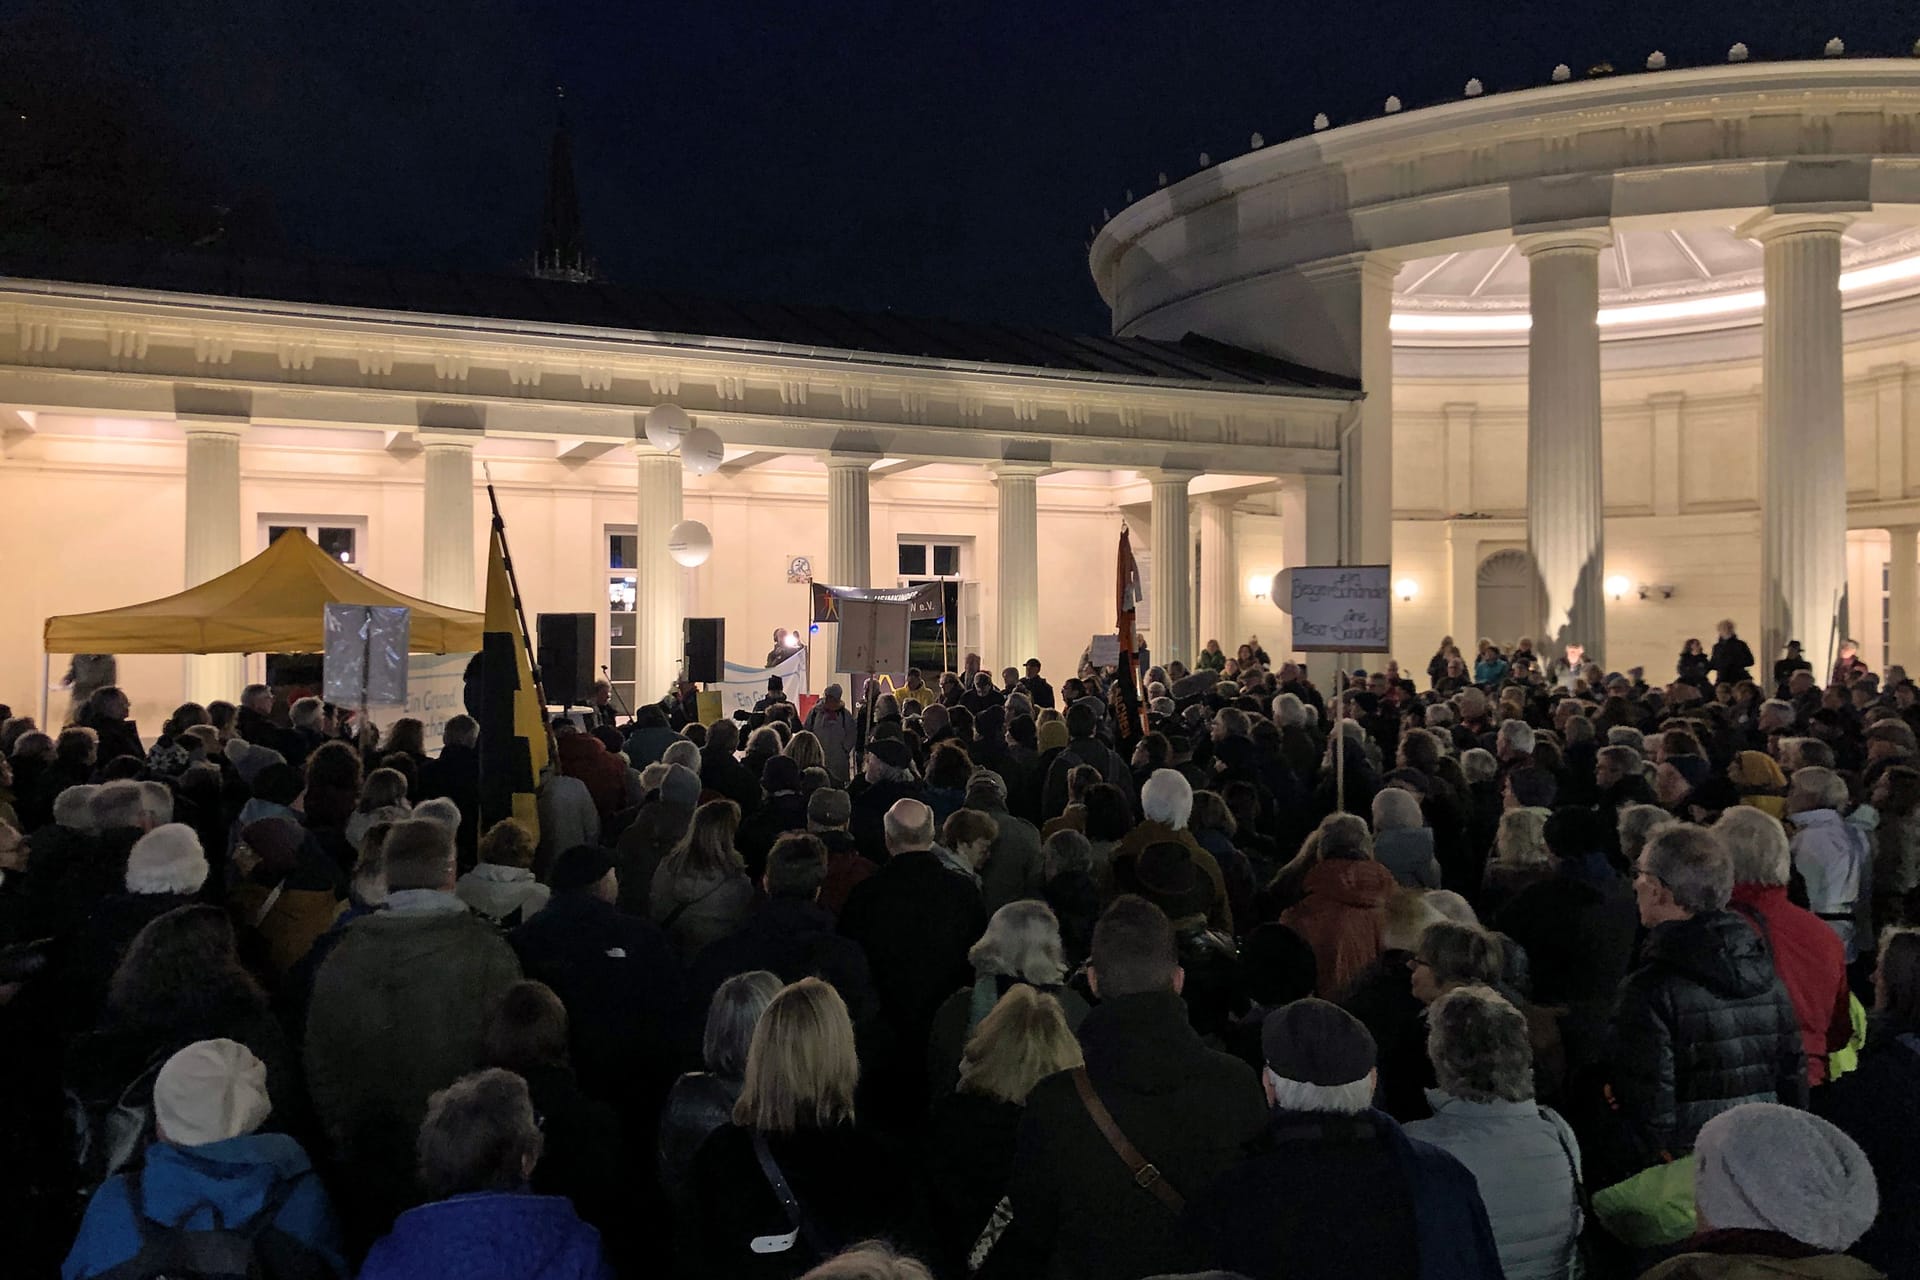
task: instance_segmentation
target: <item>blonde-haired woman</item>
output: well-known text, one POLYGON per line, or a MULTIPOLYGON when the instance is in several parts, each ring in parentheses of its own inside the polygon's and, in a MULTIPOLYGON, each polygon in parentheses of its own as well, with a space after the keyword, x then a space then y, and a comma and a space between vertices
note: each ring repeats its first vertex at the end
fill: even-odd
POLYGON ((687 1273, 733 1277, 797 1277, 850 1243, 882 1234, 897 1241, 911 1216, 913 1175, 892 1153, 855 1127, 855 1095, 860 1073, 851 1018, 838 992, 815 977, 782 988, 761 1014, 750 1041, 743 1085, 730 1124, 716 1131, 696 1153, 690 1172, 694 1261, 687 1273))
POLYGON ((943 1275, 962 1275, 974 1269, 1006 1222, 1006 1211, 1002 1206, 1013 1164, 1017 1134, 1028 1094, 1041 1078, 1083 1065, 1082 1052, 1060 1000, 1027 985, 1012 986, 968 1039, 957 1091, 935 1105, 924 1157, 929 1193, 930 1226, 936 1269, 943 1275))
POLYGON ((706 945, 737 930, 747 919, 753 904, 753 888, 734 842, 742 819, 739 806, 729 799, 715 799, 699 806, 681 842, 654 872, 648 899, 649 911, 684 960, 690 961, 706 945))
POLYGON ((1050 906, 1038 900, 1019 900, 1001 907, 991 918, 984 933, 967 954, 976 976, 973 985, 951 994, 936 1012, 928 1044, 928 1081, 934 1098, 953 1091, 962 1067, 962 1050, 987 1016, 1011 989, 1023 984, 1053 996, 1062 1006, 1070 1028, 1076 1031, 1089 1010, 1080 994, 1063 985, 1068 974, 1058 920, 1050 906))
POLYGON ((1522 889, 1553 874, 1553 864, 1544 837, 1545 825, 1552 811, 1541 807, 1524 807, 1503 812, 1499 821, 1493 846, 1493 855, 1486 868, 1482 890, 1476 904, 1482 918, 1488 918, 1522 889))
POLYGON ((817 736, 810 731, 802 729, 794 734, 784 747, 784 754, 802 768, 826 768, 826 755, 822 744, 817 736))

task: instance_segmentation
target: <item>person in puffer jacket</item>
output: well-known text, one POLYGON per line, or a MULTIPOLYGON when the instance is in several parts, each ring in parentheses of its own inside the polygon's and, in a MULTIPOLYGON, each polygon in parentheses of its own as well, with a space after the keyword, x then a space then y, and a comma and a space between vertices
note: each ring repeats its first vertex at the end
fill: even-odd
POLYGON ((1445 993, 1428 1008, 1428 1049, 1440 1087, 1426 1091, 1434 1117, 1404 1125, 1406 1136, 1438 1146, 1464 1164, 1473 1175, 1489 1219, 1505 1280, 1561 1280, 1573 1273, 1583 1217, 1576 1185, 1580 1172, 1579 1147, 1571 1129, 1558 1114, 1535 1103, 1532 1053, 1526 1016, 1491 987, 1468 984, 1445 993))
POLYGON ((1714 1116, 1743 1102, 1762 1101, 1804 1106, 1807 1098, 1801 1038, 1795 1011, 1777 975, 1768 943, 1746 919, 1725 909, 1733 891, 1733 863, 1721 839, 1711 830, 1675 823, 1655 829, 1638 858, 1635 892, 1641 922, 1649 931, 1638 963, 1625 979, 1612 1017, 1608 1054, 1614 1103, 1644 1163, 1690 1150, 1701 1127, 1714 1116))

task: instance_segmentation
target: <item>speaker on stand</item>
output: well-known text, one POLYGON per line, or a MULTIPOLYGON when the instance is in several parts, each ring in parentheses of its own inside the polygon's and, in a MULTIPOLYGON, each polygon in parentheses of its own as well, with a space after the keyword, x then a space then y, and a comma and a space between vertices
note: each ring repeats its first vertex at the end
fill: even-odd
POLYGON ((684 619, 683 640, 683 668, 686 679, 701 684, 719 683, 724 677, 724 643, 725 621, 723 617, 689 618, 684 619))
POLYGON ((591 613, 542 613, 536 617, 536 651, 544 693, 549 702, 570 708, 574 705, 591 706, 594 679, 595 615, 591 613))

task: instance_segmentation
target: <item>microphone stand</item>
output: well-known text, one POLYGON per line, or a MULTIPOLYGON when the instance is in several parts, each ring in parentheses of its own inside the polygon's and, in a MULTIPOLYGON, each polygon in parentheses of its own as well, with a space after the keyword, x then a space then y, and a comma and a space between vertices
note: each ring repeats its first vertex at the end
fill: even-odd
POLYGON ((610 671, 604 663, 600 669, 606 677, 610 692, 616 706, 627 718, 630 726, 633 720, 633 711, 620 696, 616 684, 611 678, 610 671))

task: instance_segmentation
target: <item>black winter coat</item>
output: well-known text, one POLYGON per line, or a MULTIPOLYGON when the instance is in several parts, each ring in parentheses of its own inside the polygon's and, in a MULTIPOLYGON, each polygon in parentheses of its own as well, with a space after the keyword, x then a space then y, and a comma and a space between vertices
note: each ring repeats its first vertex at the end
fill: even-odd
POLYGON ((1012 1170, 1023 1107, 1014 1103, 970 1093, 953 1093, 941 1099, 934 1107, 922 1159, 926 1188, 933 1263, 937 1275, 965 1276, 967 1257, 1006 1191, 1012 1170))
POLYGON ((1736 635, 1716 640, 1711 652, 1710 667, 1718 683, 1731 683, 1751 679, 1751 669, 1754 659, 1750 646, 1736 635))
MULTIPOLYGON (((1165 1205, 1140 1186, 1092 1121, 1069 1071, 1043 1079, 1030 1093, 1019 1133, 1010 1192, 1014 1218, 982 1274, 997 1277, 1122 1280, 1186 1270, 1177 1218, 1165 1205)), ((1179 1193, 1193 1201, 1236 1159, 1242 1146, 1263 1129, 1268 1111, 1256 1074, 1242 1061, 1207 1048, 1190 1026, 1181 998, 1170 991, 1116 997, 1096 1006, 1079 1030, 1091 1082, 1121 1131, 1179 1193)))
POLYGON ((1857 1069, 1816 1095, 1814 1109, 1854 1139, 1866 1152, 1878 1183, 1883 1210, 1870 1230, 1849 1252, 1894 1276, 1911 1275, 1920 1256, 1920 1215, 1910 1210, 1920 1196, 1920 1033, 1920 1029, 1875 1016, 1857 1069))
POLYGON ((1638 966, 1626 977, 1614 1010, 1611 1028, 1611 1075, 1615 1099, 1642 1156, 1650 1162, 1664 1151, 1677 1156, 1691 1149, 1701 1127, 1712 1117, 1742 1102, 1763 1101, 1805 1106, 1806 1093, 1802 1045, 1796 1014, 1775 970, 1768 942, 1744 919, 1724 910, 1657 925, 1647 936, 1638 966))
POLYGON ((507 936, 527 977, 551 985, 569 1012, 574 1067, 585 1091, 614 1103, 629 1119, 650 1126, 672 1081, 676 1067, 671 1038, 672 1020, 682 1003, 684 986, 679 964, 662 931, 650 921, 627 915, 585 892, 555 893, 541 911, 507 936))
POLYGON ((444 798, 453 801, 459 808, 462 820, 455 839, 462 866, 470 866, 476 858, 480 810, 480 771, 478 748, 450 744, 443 747, 439 756, 425 761, 421 765, 419 786, 421 799, 444 798))

